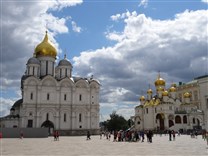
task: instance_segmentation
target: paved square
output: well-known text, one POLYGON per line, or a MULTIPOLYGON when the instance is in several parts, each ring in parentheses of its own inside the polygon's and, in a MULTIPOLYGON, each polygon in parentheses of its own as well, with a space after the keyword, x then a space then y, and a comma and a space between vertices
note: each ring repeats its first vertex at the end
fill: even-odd
POLYGON ((46 138, 41 138, 33 139, 35 138, 13 139, 1 139, 0 142, 1 143, 0 150, 0 155, 3 156, 7 155, 12 156, 17 155, 21 156, 30 155, 34 155, 43 156, 47 155, 54 156, 52 155, 75 156, 125 156, 148 155, 168 155, 166 156, 175 155, 187 156, 192 155, 201 155, 208 156, 208 150, 207 146, 206 141, 203 140, 201 136, 196 139, 186 135, 177 136, 175 141, 168 141, 168 135, 160 137, 155 135, 153 138, 153 143, 147 143, 145 139, 145 143, 137 142, 112 142, 112 136, 110 142, 104 138, 100 139, 99 136, 91 136, 91 140, 87 141, 85 136, 75 137, 60 137, 60 141, 54 141, 52 137, 46 138))

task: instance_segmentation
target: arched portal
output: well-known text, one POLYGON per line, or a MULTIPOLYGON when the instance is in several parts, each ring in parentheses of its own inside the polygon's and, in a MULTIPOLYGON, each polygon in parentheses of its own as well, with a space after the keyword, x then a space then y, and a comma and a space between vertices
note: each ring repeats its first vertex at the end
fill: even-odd
POLYGON ((174 126, 174 120, 173 122, 174 118, 174 115, 170 114, 168 117, 168 120, 169 128, 173 126, 174 126))
POLYGON ((47 120, 43 122, 41 126, 41 127, 48 128, 48 132, 50 135, 52 131, 53 133, 54 127, 53 121, 52 123, 50 120, 47 120))
POLYGON ((160 113, 156 115, 156 120, 159 121, 159 125, 158 123, 159 127, 159 130, 164 130, 165 129, 164 122, 164 117, 165 117, 163 113, 160 113))

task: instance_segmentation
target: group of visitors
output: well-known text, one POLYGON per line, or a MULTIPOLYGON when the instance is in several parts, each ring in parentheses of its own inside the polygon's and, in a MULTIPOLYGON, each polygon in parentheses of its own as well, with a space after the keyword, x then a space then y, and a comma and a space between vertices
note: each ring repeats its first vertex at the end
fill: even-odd
POLYGON ((176 132, 174 130, 170 130, 168 131, 169 137, 169 141, 172 141, 172 137, 174 142, 175 140, 175 136, 176 132))
POLYGON ((137 142, 139 141, 144 142, 145 136, 145 134, 147 138, 147 142, 152 143, 153 132, 150 130, 142 131, 126 130, 128 131, 119 130, 121 131, 116 131, 108 132, 110 131, 102 132, 100 134, 100 139, 102 139, 102 134, 104 138, 105 136, 107 140, 110 140, 111 136, 112 134, 113 136, 113 142, 121 142, 125 141, 132 142, 137 142))

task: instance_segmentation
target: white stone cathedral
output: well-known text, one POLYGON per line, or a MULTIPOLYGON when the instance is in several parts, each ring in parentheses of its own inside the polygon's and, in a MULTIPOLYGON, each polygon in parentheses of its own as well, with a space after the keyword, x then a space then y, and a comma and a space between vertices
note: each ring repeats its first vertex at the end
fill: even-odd
POLYGON ((34 56, 27 61, 25 74, 22 76, 21 83, 22 99, 15 102, 10 111, 10 114, 0 119, 0 127, 15 127, 24 128, 29 127, 34 128, 47 127, 51 133, 54 130, 59 130, 61 134, 66 135, 80 134, 89 130, 96 135, 99 131, 99 96, 100 84, 98 80, 93 79, 93 77, 89 78, 75 77, 72 76, 72 65, 66 57, 58 62, 58 64, 55 68, 57 52, 48 39, 47 31, 44 38, 44 39, 35 49, 34 56))

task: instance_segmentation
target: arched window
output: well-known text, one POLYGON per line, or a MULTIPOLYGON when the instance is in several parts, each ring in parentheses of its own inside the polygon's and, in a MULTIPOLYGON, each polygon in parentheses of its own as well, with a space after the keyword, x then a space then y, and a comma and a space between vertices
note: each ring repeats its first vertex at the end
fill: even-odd
POLYGON ((64 113, 64 122, 66 122, 66 113, 64 113))
POLYGON ((193 124, 195 124, 195 118, 193 118, 193 124))
POLYGON ((49 114, 47 112, 46 116, 46 120, 49 120, 49 114))
POLYGON ((30 99, 33 100, 33 93, 30 94, 30 99))
POLYGON ((183 123, 186 124, 187 122, 187 116, 183 116, 183 123))
POLYGON ((175 118, 175 123, 179 123, 177 124, 181 123, 181 117, 177 115, 175 118))
POLYGON ((79 101, 82 101, 82 95, 80 93, 79 97, 79 101))
POLYGON ((48 92, 47 94, 47 100, 51 99, 50 98, 50 96, 48 92))
POLYGON ((82 116, 80 112, 79 117, 79 122, 82 122, 82 116))

